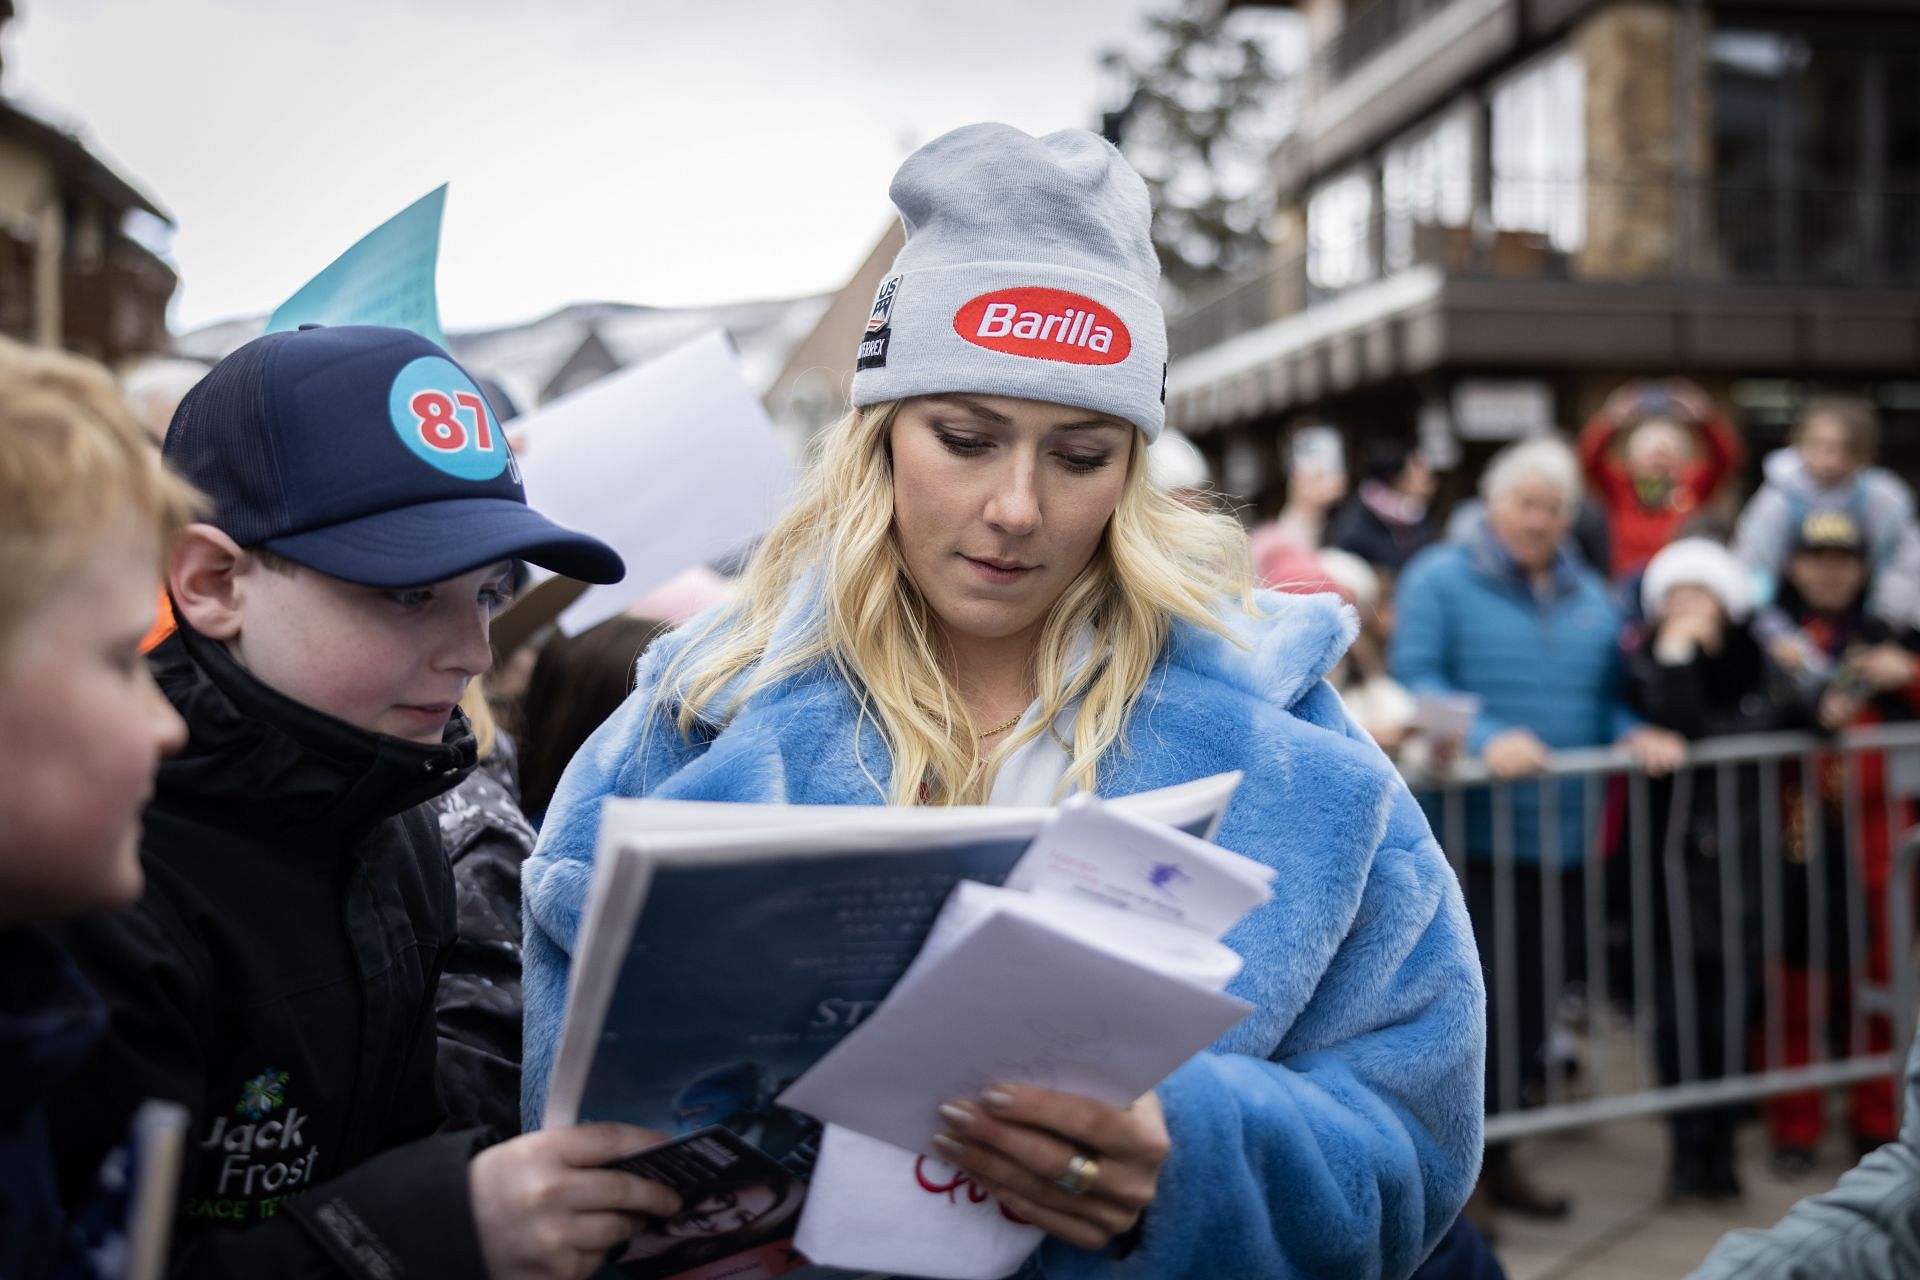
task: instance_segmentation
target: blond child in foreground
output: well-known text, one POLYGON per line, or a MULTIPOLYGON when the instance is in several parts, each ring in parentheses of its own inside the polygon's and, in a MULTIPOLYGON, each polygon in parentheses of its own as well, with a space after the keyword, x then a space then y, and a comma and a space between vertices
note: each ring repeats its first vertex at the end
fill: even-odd
MULTIPOLYGON (((142 889, 138 821, 159 760, 183 744, 185 726, 156 688, 137 647, 150 622, 164 546, 198 509, 197 494, 167 473, 105 371, 81 359, 0 341, 0 583, 0 886, 0 1277, 31 1277, 80 1264, 57 1202, 43 1102, 90 1051, 103 1019, 100 1001, 40 923, 132 902, 142 889)), ((104 1118, 108 1126, 125 1126, 126 1113, 104 1118)))

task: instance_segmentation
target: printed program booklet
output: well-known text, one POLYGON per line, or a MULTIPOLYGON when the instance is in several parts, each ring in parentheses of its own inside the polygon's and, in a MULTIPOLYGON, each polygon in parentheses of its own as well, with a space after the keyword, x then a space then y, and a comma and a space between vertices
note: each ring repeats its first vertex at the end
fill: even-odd
MULTIPOLYGON (((1041 808, 748 805, 613 799, 604 805, 593 884, 573 955, 566 1016, 544 1113, 546 1126, 614 1119, 662 1131, 674 1141, 636 1156, 635 1170, 675 1186, 684 1210, 637 1237, 617 1266, 635 1280, 724 1276, 744 1280, 783 1275, 808 1265, 791 1243, 820 1142, 821 1124, 775 1099, 874 1011, 913 962, 950 893, 962 880, 1001 885, 1059 811, 1041 808)), ((1210 841, 1239 779, 1228 774, 1108 802, 1117 810, 1210 841)))

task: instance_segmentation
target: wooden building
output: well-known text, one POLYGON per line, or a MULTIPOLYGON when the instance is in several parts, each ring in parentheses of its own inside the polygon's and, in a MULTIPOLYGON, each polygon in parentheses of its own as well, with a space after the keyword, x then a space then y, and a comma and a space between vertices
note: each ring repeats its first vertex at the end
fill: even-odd
POLYGON ((1686 375, 1730 402, 1758 455, 1814 389, 1846 389, 1875 398, 1886 420, 1890 462, 1909 471, 1920 465, 1920 0, 1222 0, 1229 7, 1282 4, 1303 14, 1312 50, 1300 124, 1270 159, 1277 206, 1267 264, 1200 301, 1172 323, 1169 414, 1254 498, 1274 499, 1275 437, 1306 415, 1341 425, 1352 439, 1421 434, 1439 452, 1474 454, 1544 424, 1575 428, 1625 377, 1686 375))

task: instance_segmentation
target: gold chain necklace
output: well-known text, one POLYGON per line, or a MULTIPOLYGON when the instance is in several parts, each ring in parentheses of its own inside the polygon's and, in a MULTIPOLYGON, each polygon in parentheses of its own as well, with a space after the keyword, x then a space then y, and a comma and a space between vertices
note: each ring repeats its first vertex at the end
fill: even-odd
POLYGON ((976 735, 977 740, 983 740, 995 736, 1008 730, 1018 723, 1025 713, 1024 708, 1011 718, 1000 724, 976 735))

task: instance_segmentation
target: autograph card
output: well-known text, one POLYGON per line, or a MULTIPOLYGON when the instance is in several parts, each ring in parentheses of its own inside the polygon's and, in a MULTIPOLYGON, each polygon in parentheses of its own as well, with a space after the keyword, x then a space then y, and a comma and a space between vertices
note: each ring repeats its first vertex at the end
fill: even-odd
POLYGON ((695 1203, 726 1189, 757 1182, 780 1186, 792 1178, 780 1165, 734 1133, 720 1126, 710 1126, 672 1141, 628 1156, 611 1166, 663 1184, 675 1190, 687 1204, 695 1203))

